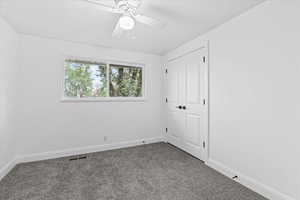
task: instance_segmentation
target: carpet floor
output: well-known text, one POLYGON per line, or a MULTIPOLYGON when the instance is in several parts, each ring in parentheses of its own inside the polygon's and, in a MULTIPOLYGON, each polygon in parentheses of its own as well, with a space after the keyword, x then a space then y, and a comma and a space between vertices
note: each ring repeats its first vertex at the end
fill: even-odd
POLYGON ((135 147, 89 154, 85 155, 87 159, 83 159, 70 161, 71 157, 21 164, 16 166, 0 183, 0 200, 266 200, 265 198, 208 167, 201 161, 178 149, 168 144, 162 143, 156 143, 135 147))

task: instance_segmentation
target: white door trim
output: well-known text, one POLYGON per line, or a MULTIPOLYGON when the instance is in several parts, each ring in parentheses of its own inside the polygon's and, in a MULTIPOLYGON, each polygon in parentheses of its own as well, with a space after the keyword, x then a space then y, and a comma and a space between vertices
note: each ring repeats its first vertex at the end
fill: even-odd
POLYGON ((168 62, 170 62, 185 56, 190 54, 199 50, 207 48, 205 46, 201 46, 201 47, 194 49, 184 53, 172 58, 168 59, 168 62))

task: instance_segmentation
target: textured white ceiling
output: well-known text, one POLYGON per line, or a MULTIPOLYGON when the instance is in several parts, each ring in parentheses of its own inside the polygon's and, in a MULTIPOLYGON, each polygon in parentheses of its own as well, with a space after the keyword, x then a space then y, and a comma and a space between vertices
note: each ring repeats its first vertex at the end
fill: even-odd
MULTIPOLYGON (((240 14, 252 7, 264 1, 265 0, 143 0, 142 6, 138 9, 141 13, 167 22, 167 26, 163 29, 155 29, 139 24, 126 36, 120 39, 112 38, 111 34, 118 19, 119 15, 99 10, 92 6, 84 6, 76 0, 1 0, 2 4, 1 13, 16 30, 21 33, 49 37, 65 40, 122 49, 138 51, 156 54, 163 54, 194 38, 199 35, 204 33, 215 27, 240 14)), ((114 0, 105 0, 110 4, 114 0)))

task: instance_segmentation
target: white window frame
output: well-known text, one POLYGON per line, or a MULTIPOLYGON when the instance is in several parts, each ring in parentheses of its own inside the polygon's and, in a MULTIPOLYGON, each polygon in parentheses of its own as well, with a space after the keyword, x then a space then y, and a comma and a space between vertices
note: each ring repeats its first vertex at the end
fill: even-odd
POLYGON ((146 70, 146 66, 145 64, 132 62, 119 61, 103 59, 97 59, 82 57, 65 56, 62 62, 63 73, 62 78, 62 95, 61 102, 114 102, 142 102, 147 100, 146 96, 147 92, 146 89, 147 75, 146 70), (82 61, 97 63, 102 64, 100 63, 106 64, 106 68, 107 78, 108 79, 107 84, 109 84, 110 74, 110 70, 109 65, 122 65, 130 67, 130 66, 134 67, 138 67, 142 69, 142 96, 140 97, 109 97, 111 96, 105 97, 87 97, 83 98, 77 97, 66 97, 64 92, 65 88, 65 63, 67 60, 82 61))

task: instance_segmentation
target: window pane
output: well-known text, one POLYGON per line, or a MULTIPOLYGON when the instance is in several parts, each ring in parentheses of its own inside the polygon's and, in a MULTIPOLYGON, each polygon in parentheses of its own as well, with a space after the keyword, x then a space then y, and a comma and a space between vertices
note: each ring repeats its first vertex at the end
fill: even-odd
POLYGON ((111 97, 142 97, 142 68, 140 67, 123 66, 119 65, 110 65, 110 87, 109 92, 111 97))
POLYGON ((80 61, 75 61, 69 60, 65 62, 65 84, 64 93, 66 97, 78 97, 82 98, 87 97, 107 97, 107 83, 106 68, 106 64, 88 62, 80 61))

